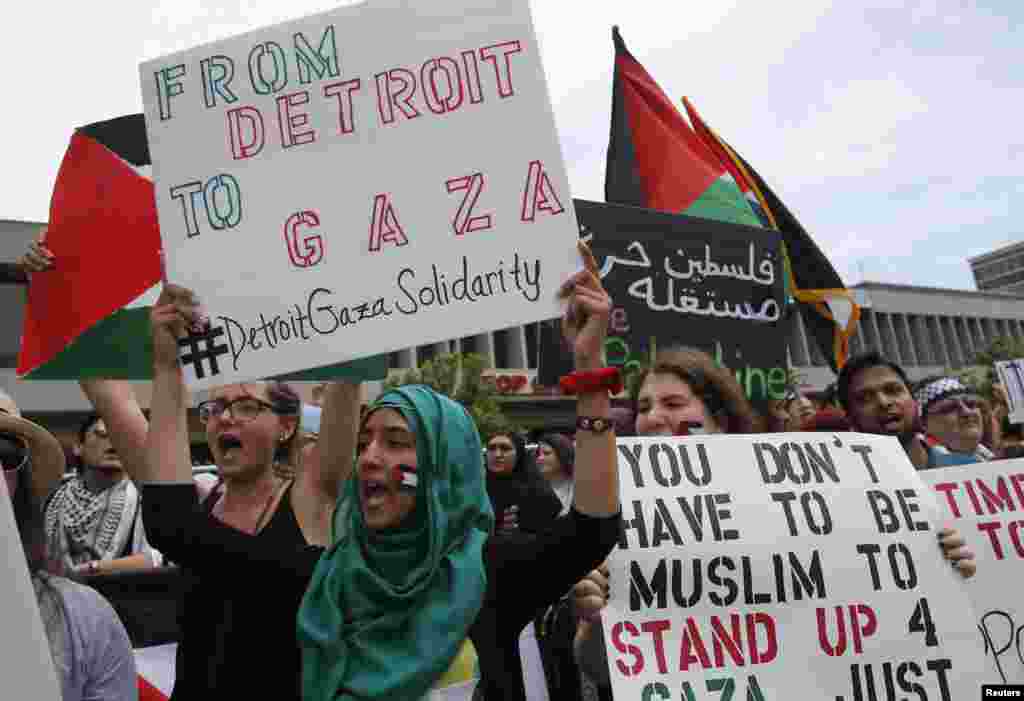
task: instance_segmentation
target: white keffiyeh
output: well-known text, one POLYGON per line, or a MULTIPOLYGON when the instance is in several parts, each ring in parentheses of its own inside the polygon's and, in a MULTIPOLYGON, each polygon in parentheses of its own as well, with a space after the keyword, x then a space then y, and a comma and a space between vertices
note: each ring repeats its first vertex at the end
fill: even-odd
POLYGON ((971 390, 958 379, 946 377, 936 380, 920 388, 914 393, 914 397, 917 402, 919 415, 923 417, 926 413, 927 406, 938 400, 957 395, 970 394, 971 390))
POLYGON ((122 555, 131 541, 130 553, 140 552, 145 545, 140 540, 141 527, 134 527, 139 506, 139 494, 131 480, 126 479, 98 493, 89 492, 81 477, 74 477, 58 488, 47 507, 45 515, 45 528, 50 555, 72 569, 90 561, 115 559, 122 555))

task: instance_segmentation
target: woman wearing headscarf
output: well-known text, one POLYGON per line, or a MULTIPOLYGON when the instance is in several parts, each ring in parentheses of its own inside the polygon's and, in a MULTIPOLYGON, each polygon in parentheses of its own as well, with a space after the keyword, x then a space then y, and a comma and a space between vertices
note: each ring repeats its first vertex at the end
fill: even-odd
POLYGON ((562 510, 560 501, 540 472, 521 435, 513 432, 500 432, 491 436, 486 442, 487 466, 487 492, 497 519, 499 531, 518 529, 526 532, 537 533, 549 527, 562 510))
MULTIPOLYGON (((608 387, 591 384, 579 392, 580 464, 573 510, 542 534, 489 535, 494 519, 486 492, 480 441, 476 428, 461 406, 421 386, 389 391, 372 405, 362 421, 356 470, 334 515, 336 541, 319 563, 299 613, 298 632, 303 651, 303 688, 306 701, 326 701, 377 698, 399 701, 417 701, 445 681, 446 670, 468 654, 467 637, 477 650, 512 648, 534 612, 561 596, 577 579, 602 560, 617 541, 620 523, 614 435, 607 430, 610 401, 608 387), (506 575, 529 567, 545 573, 528 587, 506 575)), ((596 264, 586 247, 580 246, 588 266, 562 287, 570 303, 563 328, 574 349, 578 369, 597 378, 611 304, 596 275, 596 264)), ((480 657, 480 692, 484 699, 526 699, 517 651, 511 656, 480 657)))

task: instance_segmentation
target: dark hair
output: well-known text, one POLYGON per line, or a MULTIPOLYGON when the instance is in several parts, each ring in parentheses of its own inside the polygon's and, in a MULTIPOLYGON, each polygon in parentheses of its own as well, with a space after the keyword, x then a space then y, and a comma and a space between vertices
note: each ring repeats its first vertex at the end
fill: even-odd
POLYGON ((526 450, 526 442, 523 436, 517 432, 513 431, 493 431, 483 442, 484 448, 487 449, 491 440, 496 437, 501 436, 507 437, 512 443, 516 452, 516 459, 513 468, 510 472, 522 476, 534 477, 533 472, 539 473, 535 462, 526 450))
POLYGON ((904 370, 896 363, 886 358, 876 351, 871 351, 850 358, 840 372, 836 384, 836 393, 841 407, 845 410, 849 411, 849 390, 855 376, 864 370, 876 367, 887 367, 897 374, 910 392, 911 384, 904 370))
POLYGON ((700 350, 688 347, 681 347, 658 352, 652 367, 643 370, 636 374, 631 393, 635 415, 638 415, 639 394, 645 380, 650 374, 673 374, 686 383, 695 395, 701 399, 710 414, 714 416, 724 432, 734 434, 752 433, 754 429, 754 412, 735 376, 726 368, 719 367, 711 356, 700 350))
POLYGON ((90 413, 80 425, 78 431, 78 440, 80 444, 84 444, 88 433, 95 424, 101 420, 101 417, 95 413, 90 413))
POLYGON ((541 436, 538 442, 549 445, 555 453, 563 470, 568 477, 572 479, 574 470, 575 450, 572 441, 562 434, 556 433, 549 433, 541 436))
MULTIPOLYGON (((281 416, 297 418, 301 416, 301 399, 295 390, 289 385, 280 381, 266 381, 266 390, 268 398, 275 414, 281 416)), ((295 429, 289 437, 275 448, 275 462, 290 462, 293 455, 293 447, 296 441, 299 427, 297 421, 295 429)))

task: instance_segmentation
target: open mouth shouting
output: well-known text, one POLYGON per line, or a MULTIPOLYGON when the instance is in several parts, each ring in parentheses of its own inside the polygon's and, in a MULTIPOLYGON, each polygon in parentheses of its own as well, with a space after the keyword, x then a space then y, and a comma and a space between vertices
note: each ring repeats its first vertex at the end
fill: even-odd
POLYGON ((226 459, 230 459, 236 456, 242 450, 242 443, 239 437, 235 434, 225 433, 217 438, 217 445, 222 456, 226 459))

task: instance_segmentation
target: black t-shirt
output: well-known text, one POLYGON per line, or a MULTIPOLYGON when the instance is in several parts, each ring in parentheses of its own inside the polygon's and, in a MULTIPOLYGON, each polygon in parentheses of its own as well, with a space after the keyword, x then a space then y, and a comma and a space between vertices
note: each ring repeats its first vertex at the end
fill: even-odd
POLYGON ((257 535, 249 535, 221 523, 211 515, 213 493, 200 505, 194 485, 146 485, 143 489, 143 516, 151 544, 180 566, 186 581, 184 604, 179 616, 181 632, 172 701, 188 701, 218 698, 265 698, 277 700, 301 699, 301 659, 296 637, 296 613, 323 548, 307 545, 290 503, 290 485, 269 522, 257 535))

